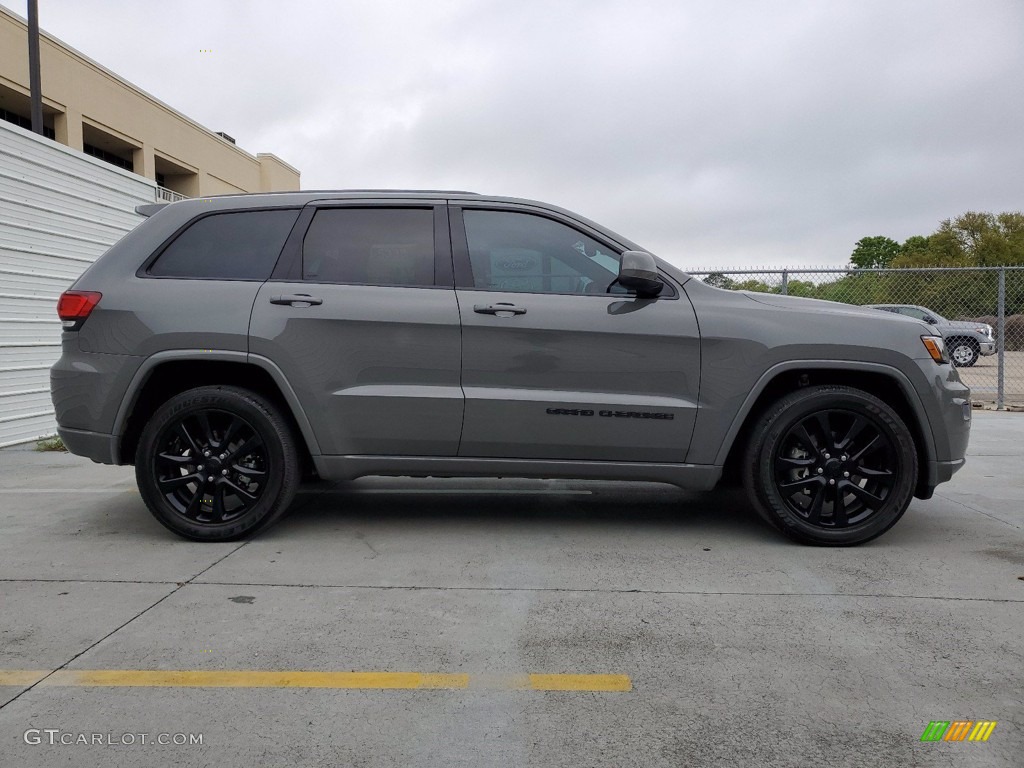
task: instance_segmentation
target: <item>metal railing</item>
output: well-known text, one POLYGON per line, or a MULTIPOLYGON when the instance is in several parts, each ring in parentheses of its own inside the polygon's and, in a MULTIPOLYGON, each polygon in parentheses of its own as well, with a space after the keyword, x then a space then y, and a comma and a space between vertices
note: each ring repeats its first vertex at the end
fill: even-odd
POLYGON ((156 202, 166 202, 171 203, 186 199, 188 199, 188 196, 167 188, 160 186, 156 186, 156 202))
POLYGON ((825 299, 857 305, 884 304, 923 308, 936 320, 966 321, 975 329, 992 327, 991 348, 983 339, 977 344, 975 332, 958 337, 955 328, 937 324, 947 339, 966 344, 958 370, 963 381, 970 387, 975 401, 992 403, 1000 410, 1008 404, 1024 404, 1024 266, 986 267, 868 268, 791 268, 688 271, 691 275, 717 287, 825 299))

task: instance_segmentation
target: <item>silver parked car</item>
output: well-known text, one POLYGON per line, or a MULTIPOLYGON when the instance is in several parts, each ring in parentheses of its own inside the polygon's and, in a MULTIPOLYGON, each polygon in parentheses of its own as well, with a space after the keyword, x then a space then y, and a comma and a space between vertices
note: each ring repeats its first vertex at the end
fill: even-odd
POLYGON ((869 307, 899 314, 925 322, 935 327, 943 337, 952 363, 958 367, 972 367, 981 356, 993 355, 996 351, 992 326, 986 323, 966 321, 951 321, 924 306, 895 304, 876 304, 869 307))
POLYGON ((709 490, 724 477, 743 480, 754 510, 798 542, 826 545, 858 544, 880 535, 897 522, 914 496, 925 499, 963 465, 971 418, 969 391, 948 361, 942 337, 920 321, 842 304, 783 296, 724 291, 702 283, 607 228, 557 207, 531 201, 463 193, 340 191, 227 196, 140 208, 150 217, 99 258, 61 298, 62 354, 50 373, 59 432, 70 451, 107 464, 134 464, 142 497, 157 520, 183 537, 216 541, 245 537, 284 514, 303 475, 336 480, 368 475, 505 476, 659 481, 709 490))

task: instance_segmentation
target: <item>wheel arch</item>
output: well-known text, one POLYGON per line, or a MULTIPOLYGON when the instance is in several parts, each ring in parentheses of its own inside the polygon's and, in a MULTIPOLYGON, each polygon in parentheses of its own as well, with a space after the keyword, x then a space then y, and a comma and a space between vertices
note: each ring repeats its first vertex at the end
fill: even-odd
POLYGON ((731 478, 738 476, 738 467, 754 426, 769 405, 783 395, 806 386, 825 384, 844 385, 860 389, 874 395, 893 407, 910 429, 918 450, 918 479, 914 494, 926 499, 935 483, 930 476, 936 456, 930 420, 918 394, 905 374, 897 369, 881 364, 835 361, 792 361, 774 366, 764 373, 752 389, 732 422, 715 462, 723 467, 723 476, 731 478))
POLYGON ((972 346, 976 349, 980 349, 980 341, 975 337, 973 335, 961 333, 954 333, 944 338, 948 348, 954 343, 959 343, 964 342, 972 346))
POLYGON ((956 343, 965 343, 972 347, 977 351, 980 351, 981 343, 974 335, 959 333, 954 333, 944 338, 948 350, 956 343))
POLYGON ((305 454, 304 459, 312 460, 320 455, 315 435, 295 393, 283 373, 273 362, 261 356, 231 350, 172 350, 152 355, 142 364, 132 379, 115 419, 113 431, 117 438, 115 462, 119 464, 132 463, 139 438, 146 421, 161 404, 174 395, 195 387, 220 384, 243 387, 264 396, 279 406, 293 427, 305 454))

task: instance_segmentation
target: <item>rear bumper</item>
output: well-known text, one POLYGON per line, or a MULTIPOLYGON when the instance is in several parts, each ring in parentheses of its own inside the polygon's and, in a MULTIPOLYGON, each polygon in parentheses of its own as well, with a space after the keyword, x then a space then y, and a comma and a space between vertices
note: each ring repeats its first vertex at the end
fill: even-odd
POLYGON ((931 498, 937 485, 949 481, 956 472, 965 465, 965 459, 945 461, 929 461, 927 468, 927 481, 919 485, 914 497, 922 499, 927 499, 931 498))
POLYGON ((58 427, 58 433, 68 451, 76 455, 86 457, 98 463, 109 464, 118 464, 117 448, 118 444, 117 438, 113 435, 63 427, 58 427))

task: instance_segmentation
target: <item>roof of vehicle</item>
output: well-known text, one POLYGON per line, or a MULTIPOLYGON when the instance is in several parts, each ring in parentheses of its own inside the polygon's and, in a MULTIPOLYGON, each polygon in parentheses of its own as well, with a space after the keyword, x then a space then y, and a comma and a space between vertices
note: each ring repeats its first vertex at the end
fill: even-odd
POLYGON ((189 218, 213 207, 218 210, 241 210, 268 207, 299 207, 313 202, 350 199, 411 200, 425 200, 470 201, 474 203, 493 203, 536 208, 563 215, 597 231, 628 249, 644 250, 641 246, 606 227, 569 210, 541 201, 521 198, 485 195, 468 191, 450 190, 345 189, 341 190, 310 190, 219 195, 199 198, 190 198, 171 203, 158 203, 136 206, 136 212, 148 218, 165 209, 173 210, 189 218))
MULTIPOLYGON (((314 200, 356 198, 406 199, 413 198, 437 199, 439 197, 448 198, 479 197, 477 193, 459 190, 342 189, 338 190, 309 190, 224 194, 179 200, 177 204, 200 202, 226 208, 238 207, 232 204, 242 200, 249 207, 297 204, 303 205, 314 200)), ((136 212, 147 217, 174 203, 159 202, 136 206, 136 212)))

